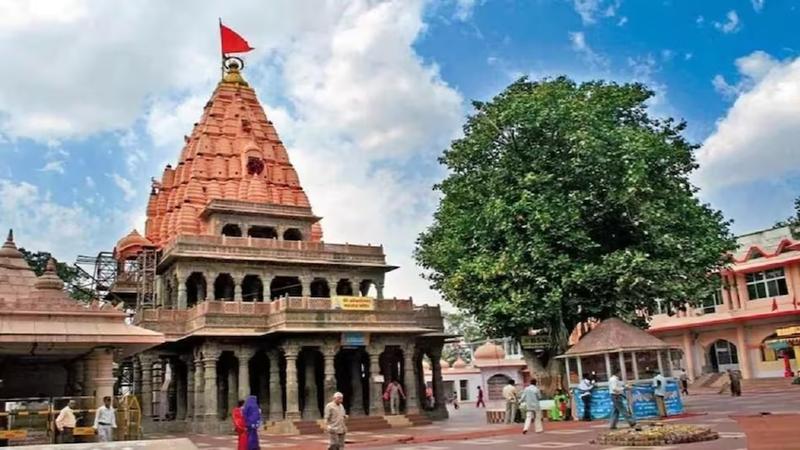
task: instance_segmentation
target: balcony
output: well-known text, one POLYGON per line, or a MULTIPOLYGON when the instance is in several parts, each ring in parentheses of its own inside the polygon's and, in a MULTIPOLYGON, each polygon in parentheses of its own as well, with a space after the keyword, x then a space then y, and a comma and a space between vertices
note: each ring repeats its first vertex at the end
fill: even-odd
POLYGON ((161 265, 175 257, 193 257, 221 259, 288 262, 341 265, 350 265, 379 267, 391 270, 395 266, 387 266, 382 246, 342 244, 332 244, 320 242, 300 241, 287 241, 246 237, 236 237, 205 235, 178 235, 165 245, 161 265))
POLYGON ((243 302, 207 300, 187 310, 153 309, 138 311, 135 324, 166 334, 168 342, 190 335, 205 336, 258 336, 281 332, 340 332, 351 331, 423 334, 427 332, 443 332, 441 311, 438 306, 414 306, 411 300, 401 299, 385 300, 372 299, 370 309, 339 309, 331 298, 311 297, 284 297, 271 302, 243 302))

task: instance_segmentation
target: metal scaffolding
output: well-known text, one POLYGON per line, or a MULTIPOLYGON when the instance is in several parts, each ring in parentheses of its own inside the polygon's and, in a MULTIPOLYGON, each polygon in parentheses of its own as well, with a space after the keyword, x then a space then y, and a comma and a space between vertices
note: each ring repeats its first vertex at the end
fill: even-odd
POLYGON ((81 281, 78 287, 82 290, 94 293, 94 296, 99 299, 105 299, 109 298, 110 290, 116 278, 117 268, 117 263, 111 252, 101 252, 96 256, 88 256, 82 255, 78 256, 74 267, 84 276, 78 277, 81 281))
POLYGON ((156 249, 145 249, 137 256, 136 287, 137 285, 136 298, 136 310, 153 308, 156 304, 156 271, 158 259, 156 249))

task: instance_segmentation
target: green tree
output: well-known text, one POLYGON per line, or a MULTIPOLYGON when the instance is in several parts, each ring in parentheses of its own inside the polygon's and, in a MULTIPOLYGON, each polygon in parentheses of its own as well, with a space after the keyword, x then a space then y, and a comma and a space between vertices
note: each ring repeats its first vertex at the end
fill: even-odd
POLYGON ((471 362, 471 354, 468 350, 466 343, 485 340, 486 336, 478 323, 474 317, 461 311, 456 311, 443 314, 444 324, 446 333, 460 336, 460 342, 448 344, 444 346, 442 359, 452 364, 459 356, 467 363, 471 362))
MULTIPOLYGON (((56 273, 61 280, 65 282, 65 287, 71 297, 77 300, 84 301, 90 301, 94 298, 91 293, 79 287, 80 283, 84 281, 85 275, 79 270, 62 262, 56 262, 56 273)), ((24 248, 18 248, 24 258, 36 275, 41 276, 45 271, 47 263, 52 256, 49 252, 36 251, 36 252, 29 251, 24 248)))
POLYGON ((641 84, 620 84, 597 81, 578 84, 565 77, 534 82, 521 78, 489 102, 476 102, 464 128, 464 137, 454 141, 439 159, 449 170, 448 178, 434 188, 442 193, 433 224, 419 236, 415 255, 433 286, 449 302, 477 319, 489 336, 521 336, 533 328, 548 333, 550 344, 539 360, 528 359, 531 366, 546 362, 566 349, 569 333, 583 321, 617 316, 644 327, 658 300, 675 306, 702 301, 715 287, 709 274, 726 263, 723 255, 736 246, 723 215, 698 200, 687 176, 696 168, 693 152, 696 148, 681 135, 686 123, 651 118, 645 104, 654 93, 641 84))
POLYGON ((775 224, 775 227, 782 227, 786 226, 790 227, 793 238, 797 238, 800 233, 797 232, 800 230, 800 197, 797 197, 794 201, 794 215, 787 218, 787 219, 780 221, 775 224))

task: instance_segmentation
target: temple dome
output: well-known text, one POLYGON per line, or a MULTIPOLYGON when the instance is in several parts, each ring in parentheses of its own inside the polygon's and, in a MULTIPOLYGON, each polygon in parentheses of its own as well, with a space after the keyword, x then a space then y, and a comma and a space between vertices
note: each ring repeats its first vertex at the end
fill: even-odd
POLYGON ((13 236, 13 230, 9 230, 6 241, 0 248, 0 257, 23 259, 22 253, 18 250, 15 244, 13 236))
POLYGON ((442 359, 440 361, 440 367, 443 369, 448 369, 451 367, 449 363, 446 360, 442 359))
POLYGON ((49 258, 44 273, 38 277, 34 284, 34 287, 40 290, 62 290, 64 286, 64 282, 59 278, 56 272, 56 263, 53 258, 49 258))
POLYGON ((118 241, 115 248, 115 252, 118 259, 123 259, 130 255, 134 255, 143 248, 148 247, 153 247, 153 243, 149 240, 138 233, 137 229, 133 229, 130 233, 118 241))
POLYGON ((487 342, 477 348, 474 353, 474 358, 486 360, 491 359, 505 359, 505 352, 502 347, 495 344, 491 342, 487 342))
POLYGON ((452 365, 452 368, 457 369, 462 369, 467 367, 467 364, 459 355, 452 365))

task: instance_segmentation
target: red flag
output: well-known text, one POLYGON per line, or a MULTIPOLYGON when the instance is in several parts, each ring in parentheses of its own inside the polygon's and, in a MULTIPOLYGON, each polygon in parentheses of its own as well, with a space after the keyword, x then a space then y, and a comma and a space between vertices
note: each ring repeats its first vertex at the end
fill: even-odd
POLYGON ((793 295, 793 305, 794 309, 797 309, 798 305, 797 300, 795 295, 793 295))
POLYGON ((253 49, 244 38, 243 38, 237 33, 220 22, 221 44, 222 54, 247 52, 253 49))
POLYGON ((778 308, 777 302, 775 298, 773 298, 772 307, 772 311, 776 311, 778 308))

